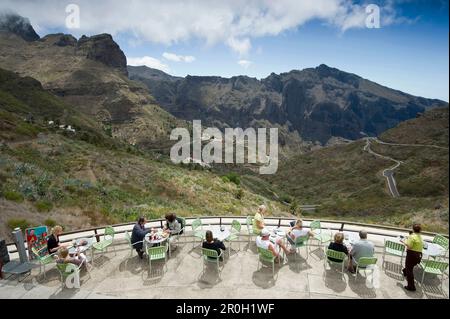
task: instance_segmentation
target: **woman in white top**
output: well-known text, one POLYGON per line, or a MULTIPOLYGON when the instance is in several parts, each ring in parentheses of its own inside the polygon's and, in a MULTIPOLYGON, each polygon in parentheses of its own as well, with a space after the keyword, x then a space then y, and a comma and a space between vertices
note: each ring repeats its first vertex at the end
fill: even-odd
POLYGON ((302 237, 313 237, 314 233, 308 230, 304 229, 303 228, 301 219, 298 219, 295 224, 288 232, 288 236, 287 236, 289 243, 294 244, 297 238, 302 237))

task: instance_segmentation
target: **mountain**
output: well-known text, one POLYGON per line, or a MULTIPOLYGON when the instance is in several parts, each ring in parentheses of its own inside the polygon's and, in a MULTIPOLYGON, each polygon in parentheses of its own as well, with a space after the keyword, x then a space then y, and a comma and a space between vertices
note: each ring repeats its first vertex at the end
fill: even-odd
MULTIPOLYGON (((63 34, 51 34, 33 41, 25 41, 22 30, 32 30, 31 25, 23 25, 19 28, 3 23, 4 27, 0 34, 0 67, 17 73, 22 76, 29 76, 39 81, 44 89, 60 97, 67 103, 74 106, 81 112, 94 119, 98 125, 111 135, 125 141, 130 144, 157 148, 170 142, 169 135, 172 128, 187 125, 184 121, 177 119, 159 107, 157 103, 142 84, 129 80, 127 75, 126 56, 108 33, 89 37, 83 36, 78 40, 71 35, 63 34)), ((3 21, 17 21, 11 18, 3 21)))
POLYGON ((19 226, 24 229, 29 226, 61 224, 67 231, 89 227, 136 220, 141 214, 151 218, 161 218, 168 212, 175 212, 181 216, 233 214, 239 215, 251 214, 261 202, 266 202, 274 215, 288 216, 280 203, 264 196, 243 185, 239 185, 196 165, 174 165, 168 157, 145 150, 138 149, 109 136, 91 119, 61 98, 46 91, 36 79, 21 76, 0 68, 0 237, 11 241, 11 230, 19 226), (59 124, 71 125, 76 131, 68 130, 66 126, 60 129, 59 124))
POLYGON ((10 14, 0 13, 0 32, 8 33, 12 33, 17 35, 26 41, 35 41, 41 38, 39 36, 35 31, 31 25, 29 20, 15 14, 10 14))
POLYGON ((403 162, 394 172, 396 182, 400 197, 394 199, 389 193, 385 178, 382 173, 386 169, 393 166, 395 162, 369 154, 365 149, 366 140, 358 140, 345 145, 336 145, 297 155, 281 162, 277 174, 265 177, 272 187, 282 191, 286 201, 321 205, 313 215, 323 218, 344 219, 356 219, 360 221, 408 227, 415 221, 423 224, 425 228, 437 231, 448 231, 449 197, 449 139, 449 108, 435 108, 424 113, 413 119, 403 122, 380 135, 380 141, 394 145, 371 142, 371 148, 374 152, 403 162))
MULTIPOLYGON (((282 138, 289 140, 296 135, 305 141, 319 142, 325 144, 334 137, 354 140, 367 135, 376 136, 403 121, 414 117, 419 113, 435 107, 449 107, 447 102, 417 97, 385 87, 355 75, 324 65, 318 67, 278 74, 273 74, 261 80, 244 76, 226 78, 211 76, 188 76, 184 78, 177 78, 143 67, 128 67, 129 77, 144 83, 160 105, 173 115, 186 120, 201 119, 207 124, 222 127, 256 127, 263 124, 284 127, 282 138)), ((282 144, 289 142, 281 140, 282 144)))

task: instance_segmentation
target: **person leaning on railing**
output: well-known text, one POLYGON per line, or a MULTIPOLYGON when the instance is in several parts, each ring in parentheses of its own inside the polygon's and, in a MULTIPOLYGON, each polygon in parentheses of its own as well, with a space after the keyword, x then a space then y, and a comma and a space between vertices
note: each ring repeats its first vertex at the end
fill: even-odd
POLYGON ((401 242, 406 246, 407 250, 405 263, 405 267, 402 271, 407 280, 407 286, 404 286, 405 289, 409 291, 416 291, 414 280, 414 275, 413 271, 414 267, 420 263, 422 258, 423 240, 421 234, 421 228, 420 224, 413 224, 413 232, 407 237, 406 241, 401 242))
POLYGON ((133 246, 136 250, 138 254, 141 259, 143 258, 144 251, 143 250, 143 242, 146 235, 148 233, 152 230, 150 229, 145 229, 146 220, 145 217, 139 217, 138 221, 137 222, 134 226, 132 232, 131 238, 131 242, 133 246))

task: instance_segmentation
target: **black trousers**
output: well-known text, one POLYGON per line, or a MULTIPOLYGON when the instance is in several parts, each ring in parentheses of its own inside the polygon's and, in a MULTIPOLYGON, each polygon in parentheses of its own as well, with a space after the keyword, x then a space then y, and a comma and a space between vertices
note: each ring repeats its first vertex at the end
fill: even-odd
POLYGON ((422 253, 410 250, 407 250, 405 265, 405 267, 403 270, 403 274, 406 276, 407 280, 407 287, 411 289, 415 289, 414 276, 414 272, 413 274, 414 267, 420 263, 422 258, 422 253))

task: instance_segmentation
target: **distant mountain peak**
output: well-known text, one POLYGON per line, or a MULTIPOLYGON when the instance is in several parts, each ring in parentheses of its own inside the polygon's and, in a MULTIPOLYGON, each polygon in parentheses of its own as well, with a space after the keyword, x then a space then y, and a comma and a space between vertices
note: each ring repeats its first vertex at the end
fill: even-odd
POLYGON ((30 23, 29 19, 23 17, 17 14, 13 13, 0 13, 0 32, 7 32, 12 33, 20 37, 26 41, 35 41, 40 39, 39 35, 35 31, 30 23))

